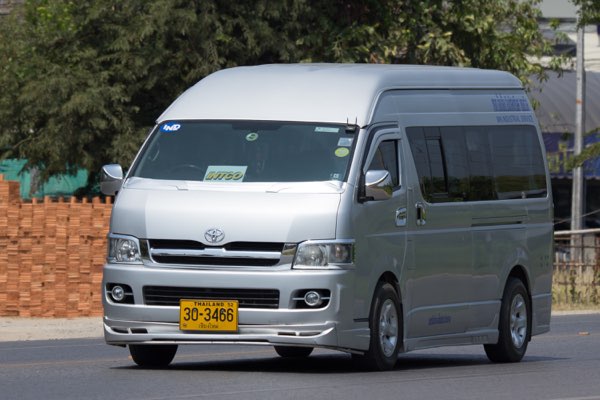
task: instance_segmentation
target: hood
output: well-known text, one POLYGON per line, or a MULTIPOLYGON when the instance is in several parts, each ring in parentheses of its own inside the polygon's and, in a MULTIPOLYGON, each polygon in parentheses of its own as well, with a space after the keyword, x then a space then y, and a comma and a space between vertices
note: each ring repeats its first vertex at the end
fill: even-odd
POLYGON ((335 238, 337 212, 343 190, 342 184, 331 182, 276 184, 269 183, 251 184, 218 184, 197 182, 165 181, 136 178, 130 178, 124 184, 116 199, 111 219, 111 233, 131 235, 143 239, 165 239, 194 240, 210 245, 204 237, 207 230, 218 227, 226 235, 220 244, 239 241, 248 242, 298 242, 309 239, 330 239, 335 238))

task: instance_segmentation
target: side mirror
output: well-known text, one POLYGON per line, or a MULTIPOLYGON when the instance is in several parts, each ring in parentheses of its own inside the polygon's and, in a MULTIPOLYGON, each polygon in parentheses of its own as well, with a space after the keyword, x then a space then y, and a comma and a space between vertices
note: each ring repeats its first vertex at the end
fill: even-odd
POLYGON ((393 190, 393 184, 391 176, 387 170, 369 170, 365 175, 365 197, 370 200, 386 200, 391 198, 393 190))
POLYGON ((109 164, 104 166, 103 166, 101 171, 100 186, 101 192, 106 195, 115 195, 120 189, 122 184, 123 178, 123 172, 122 167, 118 164, 109 164))

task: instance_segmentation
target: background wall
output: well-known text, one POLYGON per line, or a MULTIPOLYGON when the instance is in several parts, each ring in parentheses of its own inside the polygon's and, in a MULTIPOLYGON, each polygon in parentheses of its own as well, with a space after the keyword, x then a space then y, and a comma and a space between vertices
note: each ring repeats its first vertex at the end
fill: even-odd
POLYGON ((5 181, 0 174, 0 316, 47 317, 64 317, 97 316, 102 314, 101 292, 102 269, 106 254, 106 241, 112 204, 109 197, 104 201, 96 197, 90 202, 86 200, 78 201, 73 197, 67 202, 61 199, 53 200, 47 197, 40 201, 22 202, 20 195, 19 182, 5 181))

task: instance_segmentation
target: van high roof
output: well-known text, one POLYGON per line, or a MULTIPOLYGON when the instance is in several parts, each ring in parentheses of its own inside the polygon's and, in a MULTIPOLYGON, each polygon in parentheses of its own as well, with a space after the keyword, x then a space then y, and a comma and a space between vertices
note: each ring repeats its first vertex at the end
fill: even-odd
POLYGON ((360 127, 369 123, 377 99, 383 91, 395 89, 522 89, 521 81, 507 72, 466 68, 430 66, 365 64, 274 64, 225 69, 211 74, 186 91, 160 116, 157 122, 169 120, 268 120, 343 123, 357 123, 360 127))

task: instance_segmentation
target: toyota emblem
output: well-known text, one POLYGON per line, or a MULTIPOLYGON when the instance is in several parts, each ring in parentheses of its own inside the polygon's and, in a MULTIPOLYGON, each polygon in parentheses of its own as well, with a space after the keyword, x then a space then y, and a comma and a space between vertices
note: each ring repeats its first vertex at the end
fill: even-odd
POLYGON ((205 232, 204 236, 207 241, 208 242, 214 244, 221 242, 224 238, 225 235, 223 231, 217 228, 210 228, 205 232))

